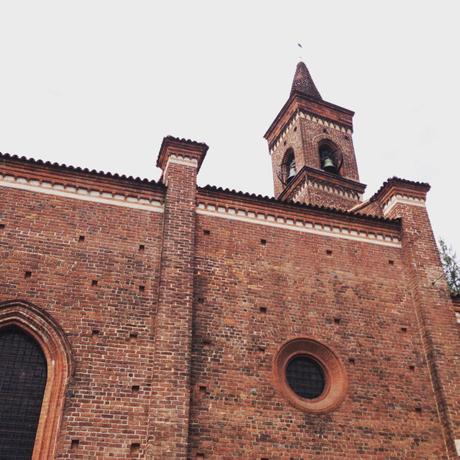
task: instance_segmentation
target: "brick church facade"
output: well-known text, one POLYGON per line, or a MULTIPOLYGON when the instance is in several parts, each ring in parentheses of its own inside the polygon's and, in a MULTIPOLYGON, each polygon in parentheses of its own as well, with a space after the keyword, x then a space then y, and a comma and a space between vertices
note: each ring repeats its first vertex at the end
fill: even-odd
POLYGON ((460 299, 450 298, 425 204, 430 185, 392 177, 365 202, 353 146, 353 112, 323 100, 304 64, 298 63, 289 98, 265 134, 272 163, 275 197, 271 198, 212 187, 197 187, 196 178, 208 149, 206 144, 170 137, 164 138, 156 163, 163 171, 158 182, 65 166, 4 154, 0 155, 0 413, 0 459, 7 459, 332 459, 455 459, 460 448, 460 342, 455 312, 460 310, 460 299))

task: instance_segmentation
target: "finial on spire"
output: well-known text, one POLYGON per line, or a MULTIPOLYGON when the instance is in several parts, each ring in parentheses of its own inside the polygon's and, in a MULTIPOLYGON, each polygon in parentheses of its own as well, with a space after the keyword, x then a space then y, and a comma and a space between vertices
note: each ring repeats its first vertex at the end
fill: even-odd
MULTIPOLYGON (((294 92, 300 93, 309 97, 316 99, 322 100, 322 98, 314 83, 310 74, 304 62, 300 61, 297 65, 291 89, 291 97, 294 92)), ((298 47, 302 47, 299 43, 298 47)))
POLYGON ((303 47, 301 43, 297 43, 297 47, 299 48, 298 50, 299 54, 298 59, 300 61, 304 61, 303 51, 303 47))

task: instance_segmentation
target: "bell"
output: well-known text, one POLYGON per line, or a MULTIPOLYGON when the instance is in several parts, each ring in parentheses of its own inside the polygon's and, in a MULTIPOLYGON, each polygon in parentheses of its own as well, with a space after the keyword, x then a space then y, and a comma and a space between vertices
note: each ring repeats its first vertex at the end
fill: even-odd
POLYGON ((296 175, 296 168, 295 161, 292 161, 290 165, 289 164, 289 168, 287 180, 288 184, 296 175))
POLYGON ((323 165, 323 169, 328 172, 336 173, 336 167, 334 163, 330 157, 328 157, 324 159, 323 165))

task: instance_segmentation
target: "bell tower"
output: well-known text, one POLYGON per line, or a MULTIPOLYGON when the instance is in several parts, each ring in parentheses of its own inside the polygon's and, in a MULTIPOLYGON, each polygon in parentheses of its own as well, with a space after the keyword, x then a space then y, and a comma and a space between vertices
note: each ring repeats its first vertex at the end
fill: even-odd
POLYGON ((352 139, 353 129, 352 121, 354 112, 323 100, 304 62, 298 62, 296 69, 289 98, 264 136, 267 141, 272 161, 275 197, 284 200, 337 208, 347 210, 360 203, 366 186, 360 183, 352 139))

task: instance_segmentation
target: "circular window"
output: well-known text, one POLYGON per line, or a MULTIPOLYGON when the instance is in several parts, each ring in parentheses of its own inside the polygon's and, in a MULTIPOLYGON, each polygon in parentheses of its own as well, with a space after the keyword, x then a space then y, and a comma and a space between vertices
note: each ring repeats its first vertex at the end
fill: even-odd
POLYGON ((313 399, 319 397, 323 392, 325 388, 325 382, 324 373, 320 365, 314 360, 306 356, 296 356, 288 362, 286 369, 286 378, 288 383, 291 388, 298 396, 309 399, 313 399))
POLYGON ((342 402, 346 395, 347 387, 347 379, 344 367, 335 353, 328 347, 314 339, 306 338, 297 338, 284 343, 275 355, 273 366, 276 385, 280 391, 292 405, 303 411, 321 413, 333 410, 342 402))

